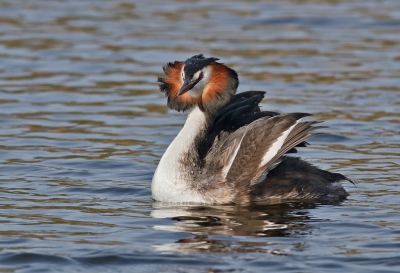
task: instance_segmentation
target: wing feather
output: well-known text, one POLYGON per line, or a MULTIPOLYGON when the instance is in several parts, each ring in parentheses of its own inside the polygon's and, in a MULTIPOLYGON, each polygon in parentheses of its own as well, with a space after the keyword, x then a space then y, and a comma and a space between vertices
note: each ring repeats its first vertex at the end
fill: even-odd
POLYGON ((318 134, 311 132, 323 126, 312 126, 319 122, 309 121, 300 122, 301 119, 311 115, 306 113, 294 113, 283 115, 273 112, 261 112, 258 105, 265 92, 255 91, 249 91, 234 96, 230 104, 220 110, 208 132, 206 140, 199 146, 199 156, 203 159, 207 169, 224 181, 228 181, 235 189, 238 200, 245 197, 248 193, 251 185, 259 182, 275 167, 280 164, 280 159, 285 153, 296 152, 295 147, 304 147, 308 144, 306 140, 318 134))
MULTIPOLYGON (((263 118, 256 121, 245 127, 244 128, 246 131, 237 154, 226 177, 227 181, 235 181, 236 187, 241 190, 250 186, 252 182, 256 181, 270 165, 276 161, 275 155, 279 153, 284 146, 286 151, 287 151, 294 147, 293 145, 285 145, 287 137, 291 134, 289 130, 294 130, 299 119, 309 115, 304 113, 294 113, 292 114, 282 115, 269 118, 263 118), (271 155, 267 155, 275 161, 269 160, 263 164, 261 164, 268 153, 274 153, 271 155), (284 136, 285 132, 287 133, 285 139, 280 139, 280 137, 284 136), (273 145, 277 142, 279 146, 273 145)), ((293 143, 299 144, 295 140, 293 143)))

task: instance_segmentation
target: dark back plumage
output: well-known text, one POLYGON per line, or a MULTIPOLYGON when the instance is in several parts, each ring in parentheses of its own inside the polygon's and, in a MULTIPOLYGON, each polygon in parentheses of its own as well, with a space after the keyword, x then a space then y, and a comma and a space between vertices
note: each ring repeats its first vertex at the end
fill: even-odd
POLYGON ((216 137, 220 135, 224 132, 233 132, 246 125, 247 125, 256 120, 263 117, 272 117, 280 114, 279 113, 270 111, 260 111, 259 104, 264 97, 266 91, 249 91, 237 94, 231 98, 231 101, 217 112, 213 118, 213 121, 209 129, 203 142, 199 144, 199 152, 200 158, 204 158, 207 154, 216 137))

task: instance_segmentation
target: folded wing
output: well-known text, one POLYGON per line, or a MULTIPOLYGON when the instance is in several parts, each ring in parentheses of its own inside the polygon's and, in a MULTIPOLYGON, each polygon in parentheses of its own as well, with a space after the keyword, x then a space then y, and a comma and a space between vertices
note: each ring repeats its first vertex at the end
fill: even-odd
POLYGON ((251 185, 258 182, 260 178, 266 175, 268 171, 276 166, 280 161, 281 156, 289 152, 296 152, 295 147, 305 146, 307 139, 318 134, 310 132, 322 126, 312 126, 319 122, 313 121, 301 121, 301 119, 311 115, 306 113, 294 113, 283 115, 273 112, 261 112, 258 107, 258 103, 262 100, 263 95, 251 90, 252 94, 242 95, 231 109, 227 106, 225 111, 221 111, 213 127, 214 131, 207 144, 203 146, 203 157, 207 165, 221 176, 224 180, 234 184, 236 192, 245 194, 251 185))

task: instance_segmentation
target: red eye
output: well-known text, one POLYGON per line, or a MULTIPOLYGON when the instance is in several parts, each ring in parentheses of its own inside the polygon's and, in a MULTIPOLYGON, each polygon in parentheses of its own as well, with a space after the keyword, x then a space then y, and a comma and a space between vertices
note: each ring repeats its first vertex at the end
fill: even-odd
POLYGON ((201 72, 199 76, 199 79, 202 79, 204 75, 203 76, 203 72, 201 72))

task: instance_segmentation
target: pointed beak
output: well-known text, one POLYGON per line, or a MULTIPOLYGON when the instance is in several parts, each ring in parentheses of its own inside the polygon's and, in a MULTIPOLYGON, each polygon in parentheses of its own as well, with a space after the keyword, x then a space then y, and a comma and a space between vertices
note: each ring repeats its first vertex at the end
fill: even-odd
POLYGON ((193 88, 194 86, 197 82, 193 81, 185 81, 179 91, 177 95, 178 96, 180 96, 184 94, 193 88))

